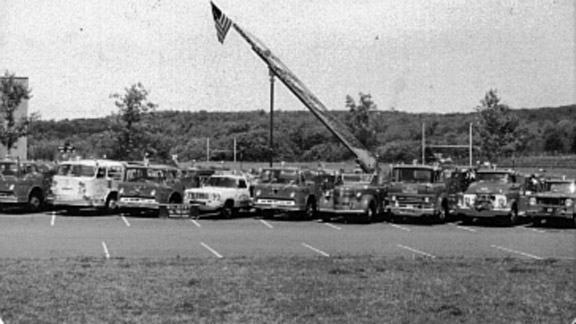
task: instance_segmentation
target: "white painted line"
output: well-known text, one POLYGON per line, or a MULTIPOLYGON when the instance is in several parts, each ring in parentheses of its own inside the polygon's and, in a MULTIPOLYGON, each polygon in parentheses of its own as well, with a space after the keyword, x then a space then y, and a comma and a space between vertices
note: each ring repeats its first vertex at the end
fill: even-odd
POLYGON ((502 250, 512 253, 518 254, 531 258, 539 260, 540 260, 544 259, 538 256, 523 252, 507 248, 495 245, 490 245, 493 247, 502 250))
POLYGON ((194 219, 189 220, 193 223, 199 228, 201 227, 200 223, 194 219))
POLYGON ((460 229, 472 232, 478 232, 475 229, 468 227, 455 224, 450 223, 453 225, 453 226, 459 229, 460 229))
POLYGON ((106 259, 109 259, 110 257, 110 255, 107 247, 105 242, 103 240, 102 244, 104 251, 106 259))
POLYGON ((330 257, 328 256, 330 255, 325 252, 311 246, 307 244, 303 243, 302 244, 302 245, 309 249, 322 255, 326 257, 330 257))
POLYGON ((420 251, 410 247, 398 244, 397 246, 404 249, 408 250, 412 252, 426 256, 431 258, 435 258, 437 257, 433 255, 422 251, 420 251))
POLYGON ((525 229, 538 233, 547 233, 546 231, 537 229, 536 228, 532 228, 524 227, 525 229))
POLYGON ((409 233, 410 229, 399 225, 394 224, 390 224, 391 226, 402 230, 407 231, 408 231, 409 233))
POLYGON ((335 229, 337 230, 341 230, 343 229, 339 227, 330 223, 324 223, 325 225, 335 229))
MULTIPOLYGON (((53 226, 55 225, 55 218, 56 216, 54 212, 53 211, 51 218, 51 220, 50 225, 53 226)), ((0 324, 2 324, 1 322, 0 324)))
POLYGON ((130 224, 126 218, 122 215, 121 218, 123 220, 127 227, 130 227, 130 224))
POLYGON ((260 220, 260 222, 264 224, 266 226, 271 229, 273 229, 273 226, 266 221, 264 220, 260 220))
POLYGON ((223 258, 223 256, 221 255, 216 251, 203 242, 201 242, 201 245, 212 253, 218 258, 223 258))

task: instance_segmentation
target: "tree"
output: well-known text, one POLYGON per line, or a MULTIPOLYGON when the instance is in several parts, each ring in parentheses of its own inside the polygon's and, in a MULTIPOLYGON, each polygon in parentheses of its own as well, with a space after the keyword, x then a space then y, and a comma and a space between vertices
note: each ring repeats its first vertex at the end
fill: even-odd
POLYGON ((522 127, 518 118, 512 114, 510 108, 506 105, 500 103, 500 99, 497 95, 496 90, 491 89, 486 94, 484 98, 480 101, 481 105, 475 108, 478 120, 476 127, 476 132, 481 150, 489 160, 493 161, 508 153, 514 152, 519 147, 524 146, 526 139, 526 135, 522 127))
POLYGON ((370 118, 370 112, 375 111, 377 107, 370 94, 365 94, 361 92, 359 93, 360 99, 358 105, 350 95, 346 96, 346 106, 349 110, 350 117, 348 120, 348 124, 351 129, 354 136, 365 146, 369 149, 373 149, 377 142, 375 128, 370 118))
POLYGON ((23 101, 31 98, 31 90, 26 86, 16 80, 14 74, 10 74, 7 70, 4 76, 1 80, 0 87, 0 113, 5 121, 0 126, 0 142, 6 147, 8 156, 19 138, 28 135, 29 127, 31 121, 36 118, 34 114, 31 118, 23 117, 19 120, 16 120, 15 112, 23 101))
POLYGON ((564 140, 567 136, 563 130, 554 125, 554 126, 546 128, 543 135, 544 141, 544 151, 549 153, 560 154, 564 153, 565 147, 564 140))
POLYGON ((118 133, 118 152, 120 156, 116 156, 116 158, 125 159, 138 159, 143 157, 144 153, 147 149, 143 143, 139 141, 140 147, 136 147, 133 143, 139 139, 144 140, 146 131, 139 126, 143 116, 148 112, 152 112, 156 109, 158 105, 148 101, 147 97, 149 93, 140 82, 133 85, 129 88, 125 88, 125 93, 122 95, 118 93, 113 94, 109 97, 116 99, 115 104, 119 109, 119 121, 122 125, 122 129, 118 133))

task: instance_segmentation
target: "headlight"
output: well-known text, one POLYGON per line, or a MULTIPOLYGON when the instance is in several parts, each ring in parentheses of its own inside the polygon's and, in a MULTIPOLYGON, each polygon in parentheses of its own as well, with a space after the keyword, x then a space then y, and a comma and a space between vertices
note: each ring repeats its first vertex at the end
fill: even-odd
POLYGON ((357 192, 355 196, 356 196, 357 199, 360 199, 362 196, 362 192, 357 192))
POLYGON ((424 201, 425 203, 429 203, 430 201, 430 197, 424 197, 424 201))
POLYGON ((499 207, 503 208, 504 207, 506 206, 506 199, 502 197, 501 197, 499 198, 498 199, 498 203, 499 207))
POLYGON ((154 190, 152 190, 150 195, 153 196, 157 195, 156 194, 156 191, 154 190))
POLYGON ((535 197, 531 197, 529 200, 529 205, 533 206, 536 205, 536 199, 535 197))
POLYGON ((394 201, 396 201, 396 196, 391 196, 391 200, 394 201))
POLYGON ((124 192, 124 188, 120 188, 119 193, 121 196, 124 192))
POLYGON ((290 195, 290 198, 294 198, 296 195, 295 191, 294 193, 293 191, 290 195))
POLYGON ((566 199, 565 204, 568 208, 569 207, 573 205, 573 200, 571 199, 566 199))
POLYGON ((261 194, 261 190, 257 190, 255 193, 255 196, 260 196, 261 194))
POLYGON ((13 185, 12 183, 9 187, 9 191, 13 191, 15 187, 14 183, 13 185))

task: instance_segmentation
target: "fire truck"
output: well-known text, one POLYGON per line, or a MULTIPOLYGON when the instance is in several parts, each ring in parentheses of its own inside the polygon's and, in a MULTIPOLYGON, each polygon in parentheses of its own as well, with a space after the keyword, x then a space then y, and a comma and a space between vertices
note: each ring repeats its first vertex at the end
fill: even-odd
POLYGON ((576 179, 559 178, 543 179, 541 182, 541 186, 540 190, 536 190, 526 191, 527 206, 526 211, 526 216, 532 219, 534 225, 538 226, 556 220, 570 221, 576 228, 576 179))
POLYGON ((521 211, 523 210, 521 196, 525 188, 526 181, 522 175, 515 171, 510 169, 487 168, 477 170, 475 177, 475 182, 470 185, 466 191, 459 195, 458 205, 456 212, 462 217, 463 223, 467 224, 484 219, 501 220, 511 226, 516 224, 521 211))
POLYGON ((321 189, 323 183, 334 182, 334 174, 322 169, 317 170, 296 168, 292 167, 288 168, 282 167, 272 167, 264 169, 260 175, 258 183, 254 185, 253 207, 262 215, 266 218, 272 217, 279 212, 286 212, 302 216, 306 219, 311 219, 316 218, 318 200, 322 193, 321 189))
POLYGON ((392 167, 391 178, 388 184, 388 193, 386 210, 390 219, 394 221, 401 219, 412 218, 416 218, 423 219, 434 222, 443 223, 452 214, 456 204, 455 194, 461 190, 460 181, 458 176, 462 173, 457 168, 434 165, 417 164, 407 165, 401 164, 392 167), (452 178, 458 180, 453 182, 452 178))

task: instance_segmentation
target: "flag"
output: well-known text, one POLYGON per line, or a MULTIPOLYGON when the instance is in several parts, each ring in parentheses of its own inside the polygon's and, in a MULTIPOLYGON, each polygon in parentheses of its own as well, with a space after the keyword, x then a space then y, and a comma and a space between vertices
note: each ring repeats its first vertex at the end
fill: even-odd
POLYGON ((218 40, 222 43, 223 43, 227 33, 232 25, 232 21, 222 13, 222 11, 211 2, 212 8, 213 17, 214 17, 218 40))

